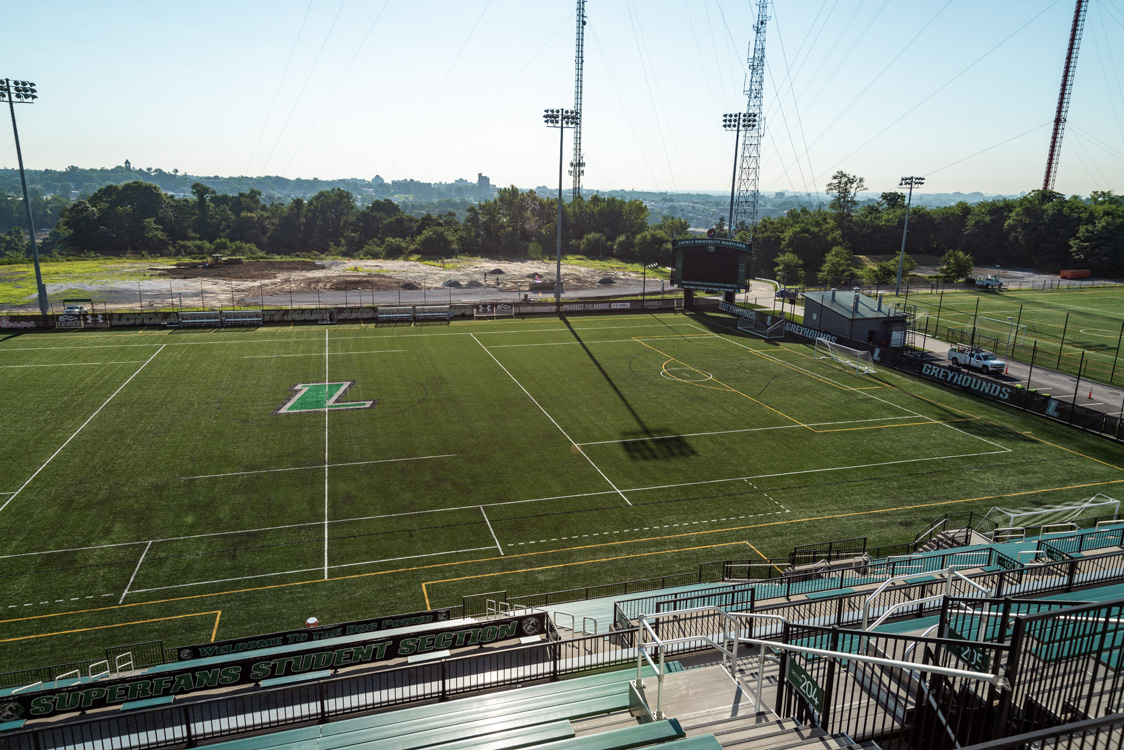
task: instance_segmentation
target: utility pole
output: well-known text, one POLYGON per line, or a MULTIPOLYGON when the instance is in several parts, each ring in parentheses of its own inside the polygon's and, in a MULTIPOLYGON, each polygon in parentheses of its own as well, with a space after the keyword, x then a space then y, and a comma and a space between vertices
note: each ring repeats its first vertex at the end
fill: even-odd
POLYGON ((36 243, 34 223, 29 198, 14 109, 14 103, 33 103, 37 96, 37 91, 33 82, 23 81, 12 81, 4 77, 0 82, 0 101, 6 99, 9 103, 24 201, 25 213, 36 280, 37 295, 41 315, 48 315, 48 302, 46 289, 43 283, 36 243))
POLYGON ((765 47, 768 0, 758 0, 758 15, 754 27, 755 35, 752 53, 749 58, 749 81, 745 92, 747 96, 747 106, 741 126, 745 131, 741 161, 741 169, 734 209, 728 220, 734 229, 743 220, 752 232, 757 220, 759 192, 760 147, 764 125, 763 110, 763 90, 765 59, 765 47))
POLYGON ((924 184, 925 178, 909 176, 910 177, 902 177, 898 187, 908 187, 909 189, 903 234, 896 279, 895 297, 900 295, 901 284, 903 272, 904 257, 912 193, 914 187, 920 187, 924 184))
POLYGON ((573 177, 572 199, 581 198, 581 180, 584 173, 584 159, 582 154, 581 131, 583 104, 584 30, 586 23, 584 10, 585 0, 576 0, 577 4, 576 13, 577 20, 576 39, 574 113, 575 118, 574 131, 574 155, 570 165, 570 173, 573 177))
POLYGON ((1060 154, 1061 146, 1071 93, 1082 32, 1088 7, 1088 0, 1076 0, 1075 9, 1063 72, 1062 80, 1051 139, 1043 185, 1043 190, 1053 190, 1060 154))

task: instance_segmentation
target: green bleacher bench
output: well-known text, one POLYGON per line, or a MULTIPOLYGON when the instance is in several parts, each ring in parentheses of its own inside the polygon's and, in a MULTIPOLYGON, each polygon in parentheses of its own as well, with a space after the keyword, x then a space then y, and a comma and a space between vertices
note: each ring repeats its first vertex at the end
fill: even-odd
POLYGON ((169 695, 125 703, 120 706, 120 711, 129 711, 152 707, 154 706, 171 704, 174 701, 175 695, 169 695))
POLYGON ((315 750, 319 742, 320 726, 308 726, 235 739, 213 744, 207 745, 209 750, 267 750, 273 748, 294 748, 315 750))
MULTIPOLYGON (((570 721, 560 721, 528 727, 523 727, 512 730, 493 733, 486 736, 440 744, 440 750, 512 750, 519 748, 549 744, 574 737, 574 731, 570 721)), ((384 747, 380 742, 379 748, 384 747)))
POLYGON ((708 734, 675 741, 667 746, 667 750, 722 750, 722 746, 713 734, 708 734))
POLYGON ((811 599, 819 599, 830 598, 855 593, 855 590, 850 588, 846 588, 844 589, 835 589, 810 592, 806 594, 806 598, 811 599))
POLYGON ((379 750, 403 750, 464 740, 470 738, 482 738, 497 732, 504 732, 564 720, 570 720, 625 710, 629 707, 629 695, 622 689, 619 695, 580 701, 538 710, 526 711, 510 710, 502 716, 473 720, 471 714, 447 726, 433 728, 433 722, 409 722, 355 729, 341 734, 327 734, 333 725, 324 725, 318 750, 333 750, 377 742, 379 750))
POLYGON ((656 743, 667 742, 685 737, 685 733, 676 719, 653 722, 540 745, 536 750, 625 750, 656 743))
POLYGON ((447 658, 451 656, 450 650, 446 649, 447 650, 436 651, 428 653, 412 655, 407 658, 407 663, 412 664, 422 662, 435 660, 443 658, 447 658))
MULTIPOLYGON (((322 726, 323 736, 381 727, 415 731, 455 725, 461 722, 508 716, 515 710, 528 712, 573 703, 591 698, 627 695, 627 683, 636 676, 636 669, 627 669, 530 686, 499 694, 489 694, 460 698, 449 702, 407 707, 394 711, 332 722, 322 726)), ((655 671, 646 665, 642 670, 643 678, 655 677, 655 671)))
POLYGON ((0 733, 15 730, 20 728, 24 725, 26 720, 21 719, 7 722, 0 723, 0 733))
POLYGON ((301 682, 325 679, 331 676, 331 670, 322 670, 318 671, 310 672, 262 680, 259 683, 260 687, 266 688, 301 682))

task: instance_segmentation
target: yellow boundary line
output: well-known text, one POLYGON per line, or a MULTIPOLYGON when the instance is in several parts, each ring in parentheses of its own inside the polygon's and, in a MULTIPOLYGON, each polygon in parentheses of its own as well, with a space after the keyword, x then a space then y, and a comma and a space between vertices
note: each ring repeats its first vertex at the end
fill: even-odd
POLYGON ((0 639, 0 643, 21 641, 49 637, 59 635, 66 635, 84 632, 116 628, 142 624, 210 615, 215 614, 215 621, 211 637, 211 643, 215 640, 219 620, 222 610, 211 611, 162 617, 130 622, 73 629, 48 633, 0 639))
POLYGON ((556 554, 628 544, 645 543, 685 537, 744 531, 800 523, 812 522, 859 516, 880 514, 921 508, 936 507, 1087 488, 1119 484, 1124 484, 1124 479, 1030 490, 955 500, 940 501, 815 517, 801 518, 670 535, 659 537, 649 537, 621 542, 611 542, 508 555, 408 567, 390 570, 359 573, 325 579, 321 578, 207 593, 94 608, 0 620, 1 624, 112 610, 247 593, 313 584, 317 584, 455 566, 512 560, 517 558, 556 554))
POLYGON ((657 551, 571 562, 505 571, 499 571, 452 578, 431 580, 422 583, 422 588, 426 609, 430 608, 429 597, 427 586, 466 580, 532 572, 569 567, 610 562, 621 560, 715 548, 719 547, 739 545, 744 542, 728 542, 709 545, 703 545, 685 548, 657 551))

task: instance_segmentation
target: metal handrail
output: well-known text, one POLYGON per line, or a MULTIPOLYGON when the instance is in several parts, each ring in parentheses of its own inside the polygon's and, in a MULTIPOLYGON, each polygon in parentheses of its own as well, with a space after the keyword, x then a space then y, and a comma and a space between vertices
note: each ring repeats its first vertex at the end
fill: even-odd
MULTIPOLYGON (((933 575, 929 573, 919 573, 892 577, 883 582, 873 593, 868 596, 864 602, 863 609, 862 631, 868 629, 871 602, 893 583, 909 583, 910 579, 923 575, 933 575)), ((946 577, 946 594, 950 594, 953 576, 957 577, 983 593, 989 593, 989 589, 977 584, 961 574, 954 567, 950 567, 940 571, 935 571, 938 575, 944 573, 946 577)))

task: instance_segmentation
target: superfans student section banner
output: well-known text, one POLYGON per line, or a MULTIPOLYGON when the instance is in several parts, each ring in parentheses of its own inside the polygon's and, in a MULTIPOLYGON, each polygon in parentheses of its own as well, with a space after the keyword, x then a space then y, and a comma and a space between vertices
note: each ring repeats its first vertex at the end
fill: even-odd
POLYGON ((450 620, 450 610, 446 608, 355 621, 329 626, 296 629, 255 636, 181 647, 176 651, 181 661, 240 653, 258 649, 297 644, 365 633, 371 633, 396 628, 409 627, 450 620))
POLYGON ((387 638, 343 638, 309 642, 305 645, 214 657, 203 665, 185 663, 182 667, 144 673, 135 676, 0 698, 0 714, 12 720, 47 718, 60 714, 96 709, 141 700, 186 694, 196 691, 247 684, 269 679, 356 665, 370 664, 450 649, 481 645, 543 633, 546 627, 546 613, 536 613, 481 625, 476 623, 445 629, 406 632, 387 638))

